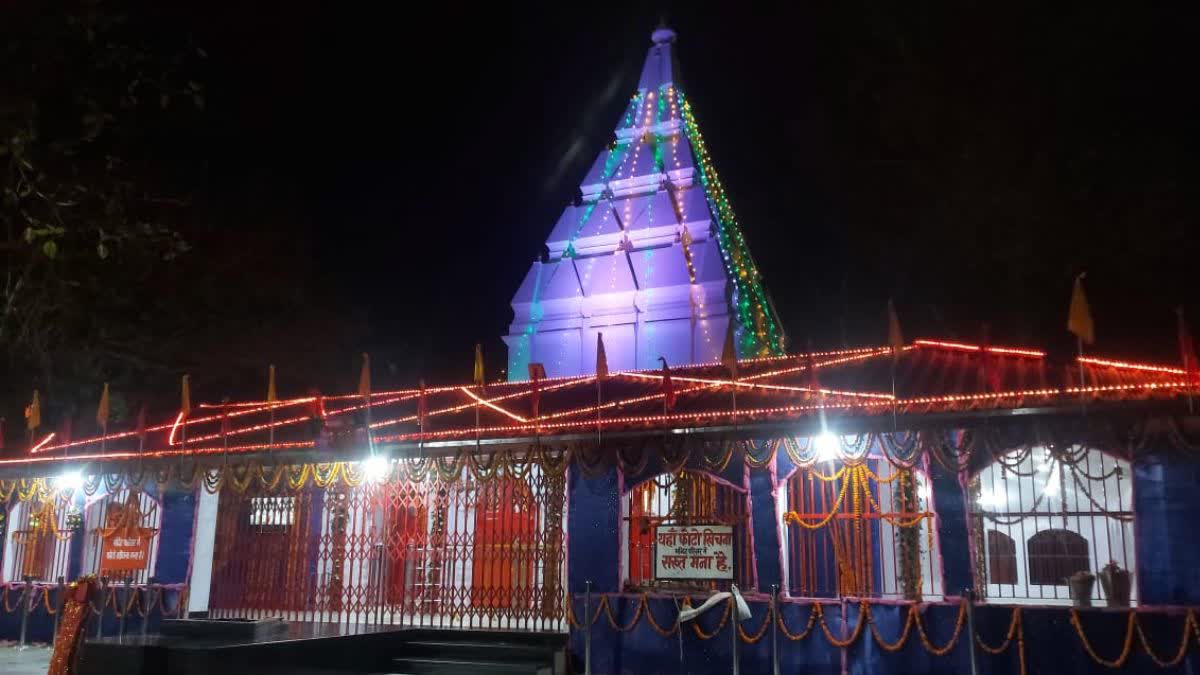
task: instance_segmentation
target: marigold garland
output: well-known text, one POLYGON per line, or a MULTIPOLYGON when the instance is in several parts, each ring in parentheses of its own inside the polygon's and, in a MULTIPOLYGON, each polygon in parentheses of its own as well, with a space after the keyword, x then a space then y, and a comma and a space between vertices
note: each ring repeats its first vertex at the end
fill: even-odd
POLYGON ((738 634, 742 642, 751 645, 755 644, 760 641, 765 634, 767 629, 773 622, 772 620, 774 611, 773 606, 768 605, 759 629, 752 634, 747 634, 739 622, 737 626, 738 634))
POLYGON ((794 634, 789 631, 781 611, 776 613, 776 621, 780 630, 787 639, 791 641, 798 641, 806 639, 814 629, 817 618, 817 605, 815 602, 810 608, 809 615, 806 626, 801 633, 794 634))
POLYGON ((1115 659, 1109 660, 1099 656, 1086 636, 1082 626, 1078 610, 1072 607, 1070 611, 1070 623, 1075 629, 1086 653, 1097 663, 1108 668, 1122 668, 1132 654, 1136 620, 1136 614, 1131 611, 1126 622, 1126 629, 1121 651, 1115 659))

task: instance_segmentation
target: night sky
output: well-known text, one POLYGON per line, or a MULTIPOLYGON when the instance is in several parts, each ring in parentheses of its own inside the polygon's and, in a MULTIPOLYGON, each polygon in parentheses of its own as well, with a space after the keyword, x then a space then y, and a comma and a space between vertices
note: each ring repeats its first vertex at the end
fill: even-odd
MULTIPOLYGON (((1063 354, 1074 347, 1064 325, 1072 278, 1085 269, 1102 353, 1176 360, 1174 306, 1187 302, 1195 326, 1200 310, 1192 262, 1196 262, 1197 107, 1193 99, 1196 25, 1179 14, 1122 4, 1022 11, 1007 2, 1001 15, 973 3, 948 13, 863 2, 829 8, 745 9, 738 3, 665 9, 678 40, 684 86, 794 348, 878 344, 886 340, 885 302, 894 296, 907 337, 939 336, 976 341, 986 321, 994 341, 1044 347, 1063 354)), ((421 17, 400 6, 344 8, 305 1, 221 8, 206 6, 184 16, 208 52, 208 182, 201 214, 233 244, 258 231, 286 231, 284 243, 251 263, 265 275, 297 275, 306 304, 337 334, 342 321, 365 328, 327 350, 340 365, 364 348, 383 355, 395 373, 419 372, 437 381, 469 377, 472 343, 483 340, 492 370, 502 367, 510 297, 594 157, 603 148, 631 93, 663 5, 619 7, 611 3, 470 9, 460 2, 424 7, 421 17)))

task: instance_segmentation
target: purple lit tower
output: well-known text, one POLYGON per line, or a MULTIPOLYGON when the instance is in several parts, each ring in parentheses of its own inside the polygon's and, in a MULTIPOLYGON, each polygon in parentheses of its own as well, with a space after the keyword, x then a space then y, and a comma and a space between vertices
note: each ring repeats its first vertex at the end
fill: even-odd
POLYGON ((610 370, 655 368, 661 355, 673 366, 719 361, 728 324, 734 320, 740 357, 783 353, 784 335, 708 153, 681 84, 672 29, 655 30, 638 85, 615 130, 614 140, 600 153, 581 184, 582 202, 566 207, 547 239, 548 262, 535 261, 512 299, 514 318, 507 334, 509 379, 526 379, 530 361, 543 363, 549 377, 594 373, 597 332, 602 332, 610 370))

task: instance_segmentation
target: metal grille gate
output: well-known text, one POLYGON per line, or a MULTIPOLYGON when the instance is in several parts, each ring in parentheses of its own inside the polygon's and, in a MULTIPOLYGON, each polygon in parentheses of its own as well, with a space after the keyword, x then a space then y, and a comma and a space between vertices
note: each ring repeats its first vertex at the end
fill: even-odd
POLYGON ((353 486, 338 484, 323 489, 310 485, 292 492, 283 480, 274 492, 257 485, 240 491, 227 484, 220 493, 209 612, 215 617, 281 617, 291 620, 360 624, 379 623, 456 628, 494 628, 512 630, 564 630, 563 592, 565 475, 549 475, 532 464, 500 466, 483 480, 465 466, 450 476, 430 470, 420 481, 402 478, 353 486))

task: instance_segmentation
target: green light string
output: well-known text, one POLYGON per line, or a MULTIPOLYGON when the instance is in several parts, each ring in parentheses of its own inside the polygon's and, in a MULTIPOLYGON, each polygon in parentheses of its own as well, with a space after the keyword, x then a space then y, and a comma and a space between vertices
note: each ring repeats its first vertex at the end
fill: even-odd
MULTIPOLYGON (((624 160, 626 151, 633 143, 622 144, 618 141, 609 149, 599 182, 606 183, 624 160)), ((589 221, 595 209, 603 198, 602 196, 587 204, 577 226, 569 239, 568 244, 563 254, 563 258, 575 258, 577 254, 573 245, 589 221)), ((633 95, 622 123, 622 128, 628 128, 635 120, 635 113, 640 111, 645 94, 639 91, 633 95)))
POLYGON ((677 89, 678 104, 682 114, 685 132, 698 160, 697 167, 706 198, 717 222, 717 239, 727 271, 735 285, 734 306, 743 327, 752 330, 743 330, 739 352, 739 356, 783 355, 782 332, 759 280, 760 276, 712 162, 689 103, 681 90, 677 89))

